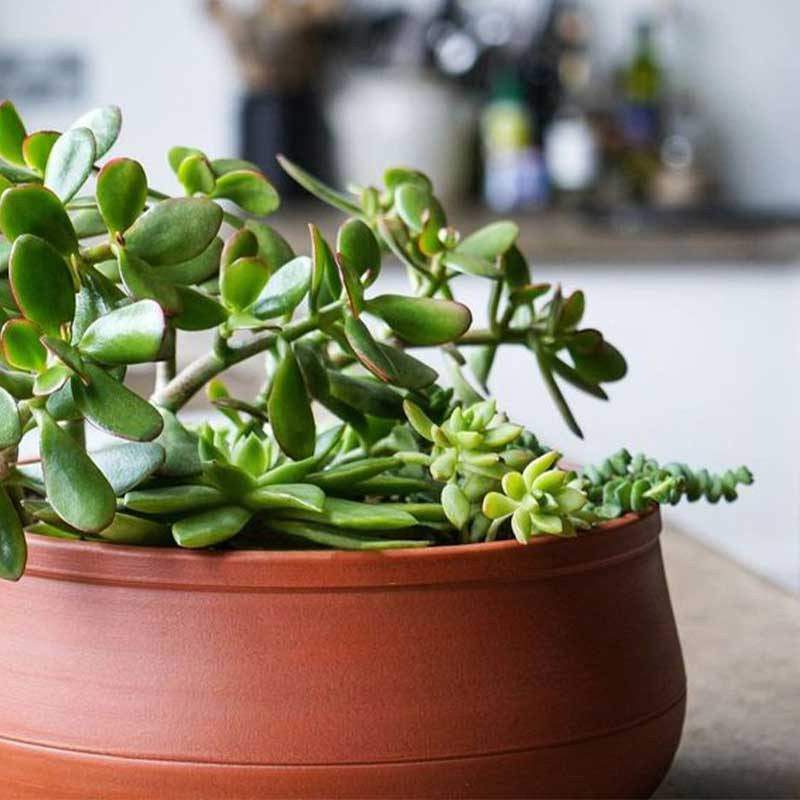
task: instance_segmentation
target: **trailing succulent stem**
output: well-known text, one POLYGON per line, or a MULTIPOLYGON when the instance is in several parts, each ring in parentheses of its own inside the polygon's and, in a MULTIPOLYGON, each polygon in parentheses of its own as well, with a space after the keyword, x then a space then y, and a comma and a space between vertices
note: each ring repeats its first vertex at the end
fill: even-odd
POLYGON ((558 453, 542 449, 534 435, 498 414, 487 387, 498 350, 507 344, 527 349, 564 420, 577 436, 581 432, 562 392, 562 382, 604 400, 604 385, 625 376, 625 358, 594 328, 582 328, 585 295, 534 281, 513 222, 498 221, 464 236, 452 226, 427 176, 408 168, 388 169, 381 185, 342 195, 282 157, 282 167, 307 190, 346 215, 332 243, 310 224, 307 254, 300 254, 265 220, 281 203, 273 186, 255 165, 239 159, 213 158, 194 147, 173 147, 167 157, 183 193, 175 198, 149 185, 144 167, 132 158, 105 158, 120 132, 121 114, 115 106, 91 110, 63 132, 27 131, 12 103, 0 103, 0 578, 19 579, 26 560, 25 530, 42 535, 139 545, 230 548, 317 547, 372 549, 483 541, 513 536, 525 543, 538 534, 571 536, 600 520, 682 496, 732 499, 737 484, 750 481, 746 470, 715 476, 618 456, 580 475, 557 468, 558 453), (265 374, 254 399, 233 398, 218 377, 232 366, 257 357, 265 374), (182 331, 210 331, 214 340, 209 352, 179 370, 175 347, 182 331), (476 330, 470 310, 456 298, 464 281, 485 281, 488 325, 476 330), (213 422, 192 428, 175 416, 202 389, 218 412, 213 422), (404 294, 381 293, 375 285, 387 256, 406 269, 410 289, 404 294), (148 402, 125 385, 129 366, 155 364, 155 389, 148 402), (418 352, 436 348, 445 354, 453 388, 446 388, 418 352), (87 453, 86 422, 120 440, 108 449, 87 453), (18 462, 19 445, 35 428, 40 458, 30 465, 18 462), (338 422, 319 426, 320 410, 338 422))

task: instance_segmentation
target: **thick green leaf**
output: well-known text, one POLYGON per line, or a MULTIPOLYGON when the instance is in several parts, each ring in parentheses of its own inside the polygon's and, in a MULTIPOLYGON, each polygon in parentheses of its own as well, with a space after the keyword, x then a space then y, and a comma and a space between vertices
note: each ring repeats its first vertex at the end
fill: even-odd
POLYGON ((75 195, 85 183, 91 173, 96 156, 96 144, 94 136, 88 128, 76 127, 65 132, 57 139, 50 152, 44 175, 45 185, 49 188, 65 203, 75 195))
POLYGON ((456 254, 464 254, 488 261, 493 262, 500 256, 506 253, 517 241, 519 234, 519 228, 515 223, 508 221, 498 221, 483 227, 464 239, 455 249, 456 254))
POLYGON ((211 165, 215 175, 219 177, 228 173, 236 171, 259 171, 258 166, 251 162, 242 159, 234 158, 218 158, 211 161, 211 165))
POLYGON ((258 243, 258 254, 269 266, 271 272, 275 272, 295 257, 294 251, 286 240, 276 231, 268 225, 254 220, 248 220, 245 224, 245 228, 250 231, 256 236, 258 243))
POLYGON ((181 165, 186 158, 197 155, 205 157, 205 154, 200 150, 196 148, 181 146, 175 146, 170 149, 167 156, 168 162, 173 171, 177 174, 181 165))
POLYGON ((422 184, 417 181, 400 185, 396 190, 394 200, 397 213, 410 230, 417 234, 422 233, 429 218, 434 202, 434 198, 430 190, 422 184))
POLYGON ((169 526, 152 520, 121 513, 117 513, 109 526, 99 533, 102 539, 118 544, 136 546, 162 546, 172 543, 172 538, 169 526))
POLYGON ((337 251, 343 254, 359 275, 363 274, 368 271, 375 272, 381 267, 381 252, 377 241, 371 229, 360 218, 351 218, 340 227, 337 239, 337 251))
POLYGON ((111 105, 92 109, 83 115, 73 123, 72 128, 80 127, 87 128, 92 132, 96 143, 96 157, 100 158, 110 150, 118 137, 122 122, 122 115, 120 109, 116 106, 111 105))
POLYGON ((608 399, 606 392, 598 385, 582 377, 578 371, 564 362, 554 355, 548 355, 547 360, 552 371, 577 388, 591 395, 604 400, 608 399))
POLYGON ((187 485, 132 491, 125 494, 123 504, 128 509, 147 514, 183 514, 221 506, 225 503, 225 495, 216 488, 198 485, 187 485))
POLYGON ((122 247, 116 248, 118 268, 121 280, 130 296, 137 300, 154 300, 170 315, 180 314, 183 310, 183 305, 180 293, 177 288, 161 279, 160 270, 156 270, 147 263, 122 247))
POLYGON ((163 446, 156 442, 130 442, 105 448, 91 454, 92 459, 109 482, 117 497, 122 496, 149 478, 164 466, 167 455, 163 446))
MULTIPOLYGON (((252 476, 243 470, 231 465, 212 460, 204 465, 203 476, 206 481, 219 490, 226 496, 227 500, 239 502, 240 498, 255 488, 256 483, 252 476)), ((202 453, 203 448, 208 445, 201 439, 200 445, 202 458, 216 458, 217 453, 202 453)))
POLYGON ((219 230, 222 220, 222 211, 216 203, 204 197, 166 199, 158 203, 141 216, 128 230, 125 238, 127 249, 154 266, 184 262, 201 254, 211 243, 219 230))
POLYGON ((15 399, 11 394, 0 386, 0 451, 16 446, 20 440, 22 435, 22 427, 15 399))
POLYGON ((505 278, 510 289, 515 289, 527 285, 531 283, 531 273, 527 261, 517 246, 513 245, 505 254, 503 258, 505 278))
POLYGON ((329 497, 325 499, 323 512, 292 510, 281 511, 280 516, 290 519, 299 519, 319 522, 333 527, 354 530, 393 530, 417 526, 417 519, 410 514, 396 508, 383 508, 381 504, 370 504, 329 497))
POLYGON ((107 227, 105 221, 97 208, 83 208, 75 210, 70 210, 68 213, 76 234, 79 239, 89 238, 107 234, 107 227))
POLYGON ((299 538, 317 544, 339 550, 367 551, 426 547, 431 543, 427 540, 399 540, 362 535, 346 534, 334 528, 330 528, 314 522, 278 520, 267 524, 269 528, 275 532, 299 538))
POLYGON ((24 158, 26 165, 40 174, 44 173, 48 158, 53 147, 60 134, 54 131, 38 131, 27 136, 24 141, 22 146, 24 158))
POLYGON ((0 103, 0 157, 13 165, 24 166, 23 143, 26 136, 25 127, 14 106, 8 99, 0 103))
POLYGON ((188 155, 182 160, 177 171, 177 177, 188 195, 199 193, 209 195, 215 190, 216 179, 210 164, 205 156, 200 154, 188 155))
POLYGON ((435 345, 453 341, 461 337, 470 327, 472 319, 469 309, 461 303, 430 298, 410 297, 403 295, 384 294, 369 300, 366 306, 367 311, 381 318, 400 338, 413 345, 435 345))
POLYGON ((574 348, 569 349, 576 369, 581 376, 587 380, 594 383, 618 381, 623 378, 627 372, 627 367, 624 357, 615 347, 603 340, 599 346, 590 353, 585 354, 574 348))
POLYGON ((311 259, 305 256, 299 256, 283 266, 271 277, 251 309, 251 313, 260 319, 271 319, 292 312, 299 304, 308 292, 310 287, 312 268, 311 259))
POLYGON ((23 319, 13 319, 6 322, 0 334, 2 345, 3 354, 7 363, 13 368, 29 372, 39 372, 45 368, 47 357, 47 351, 40 341, 41 331, 35 324, 23 319))
POLYGON ((68 267, 61 255, 45 240, 32 235, 24 234, 16 239, 11 253, 9 275, 17 306, 26 318, 38 324, 45 332, 57 334, 62 324, 72 321, 75 311, 75 297, 73 280, 68 267))
POLYGON ((312 253, 313 269, 310 296, 310 303, 312 311, 333 301, 339 297, 342 287, 333 253, 317 227, 309 223, 309 229, 312 246, 312 253))
POLYGON ((35 396, 49 396, 59 391, 72 376, 72 372, 67 367, 60 363, 55 363, 48 367, 37 375, 35 379, 33 391, 35 396))
POLYGON ((185 428, 173 413, 164 409, 159 409, 164 421, 164 429, 156 441, 166 450, 166 460, 159 468, 159 474, 171 478, 188 478, 200 474, 202 467, 198 452, 198 441, 196 435, 185 428))
POLYGON ((364 309, 364 291, 358 271, 343 253, 337 252, 335 256, 335 261, 339 272, 340 282, 344 285, 351 310, 356 319, 364 309))
POLYGON ((461 530, 466 526, 469 521, 470 515, 470 503, 458 485, 449 482, 443 489, 441 497, 441 503, 448 520, 457 530, 461 530))
POLYGON ((230 308, 242 310, 251 305, 259 296, 269 279, 269 269, 265 262, 257 257, 250 256, 240 258, 229 264, 223 265, 220 280, 220 291, 225 304, 230 308))
MULTIPOLYGON (((0 240, 0 274, 7 272, 12 244, 4 240, 0 240)), ((0 193, 2 193, 2 185, 0 185, 0 193)))
POLYGON ((225 243, 221 257, 221 264, 223 268, 228 266, 240 258, 248 258, 258 256, 259 248, 259 243, 255 234, 247 228, 241 228, 233 233, 225 243))
POLYGON ((402 395, 384 384, 373 379, 356 377, 338 372, 331 371, 327 374, 331 395, 366 414, 384 419, 402 419, 403 415, 402 405, 403 399, 402 395))
POLYGON ((340 490, 345 490, 358 483, 372 478, 398 466, 398 461, 393 457, 384 457, 380 458, 366 458, 350 463, 329 467, 319 472, 310 474, 305 478, 308 482, 316 485, 326 491, 338 492, 340 490))
POLYGON ((426 364, 422 362, 405 352, 392 346, 380 343, 379 348, 392 368, 392 384, 413 390, 426 388, 435 382, 438 376, 437 372, 426 364))
POLYGON ((581 429, 562 392, 555 379, 550 365, 544 353, 540 352, 536 352, 537 363, 539 367, 543 380, 548 391, 559 412, 567 425, 574 434, 580 438, 584 438, 581 429))
POLYGON ((277 192, 271 183, 260 172, 251 170, 238 170, 227 172, 216 179, 216 186, 213 192, 213 197, 229 199, 247 212, 259 216, 265 216, 273 213, 280 207, 280 199, 277 192))
POLYGON ((173 324, 178 329, 191 331, 206 330, 216 327, 224 322, 229 317, 226 309, 215 300, 203 292, 178 285, 177 289, 183 308, 182 313, 173 318, 173 324))
POLYGON ((87 377, 84 363, 77 349, 58 337, 45 336, 41 338, 42 343, 50 352, 53 355, 72 372, 77 374, 86 379, 87 377))
POLYGON ((116 499, 112 487, 92 460, 71 436, 60 428, 50 415, 42 409, 34 409, 34 414, 40 433, 40 452, 48 501, 63 520, 74 528, 86 532, 97 532, 111 524, 116 508, 116 499))
POLYGON ((78 251, 78 242, 74 229, 67 213, 57 196, 47 188, 36 185, 28 184, 6 190, 0 197, 0 228, 6 237, 12 242, 21 235, 30 234, 46 240, 51 244, 63 255, 67 256, 78 251))
POLYGON ((319 487, 308 484, 275 483, 266 486, 262 486, 249 493, 244 499, 244 504, 249 508, 255 511, 267 511, 277 509, 294 509, 320 512, 324 508, 325 494, 319 487))
POLYGON ((126 295, 112 282, 94 268, 89 268, 83 270, 82 279, 82 285, 78 293, 76 303, 76 311, 72 327, 72 344, 77 343, 91 324, 96 320, 112 311, 127 301, 126 295))
POLYGON ((432 185, 430 180, 424 173, 405 167, 394 167, 386 170, 383 177, 383 181, 385 185, 390 191, 394 191, 400 186, 407 183, 416 183, 428 191, 432 191, 432 185))
POLYGON ((201 548, 214 546, 222 543, 238 534, 251 519, 252 513, 238 506, 225 506, 192 516, 175 523, 172 528, 172 534, 175 541, 179 546, 186 548, 201 548))
POLYGON ((156 409, 143 399, 95 365, 87 363, 85 367, 90 383, 86 386, 77 378, 72 378, 72 392, 77 406, 84 416, 97 427, 123 438, 139 441, 151 441, 161 433, 163 426, 162 417, 156 409))
POLYGON ((299 366, 291 348, 287 347, 274 376, 269 398, 268 411, 273 433, 282 451, 294 460, 298 460, 310 457, 314 452, 316 440, 315 424, 310 399, 299 366))
POLYGON ((97 178, 96 195, 100 212, 109 230, 113 233, 124 232, 132 225, 142 212, 145 206, 147 197, 147 180, 145 172, 140 163, 132 159, 118 158, 110 161, 102 168, 97 178))
POLYGON ((198 256, 187 261, 176 264, 160 266, 158 270, 159 277, 169 283, 187 286, 203 283, 217 274, 220 267, 220 261, 223 250, 223 242, 221 238, 215 237, 211 244, 198 256))
POLYGON ((348 343, 359 360, 369 371, 385 382, 391 382, 397 376, 393 365, 380 345, 373 337, 371 333, 363 321, 347 315, 345 322, 345 333, 348 343))
POLYGON ((499 278, 501 274, 500 270, 495 263, 466 252, 450 251, 444 255, 443 262, 447 267, 456 271, 462 273, 491 278, 499 278))
POLYGON ((27 558, 27 547, 22 524, 15 508, 5 490, 0 485, 0 578, 13 581, 18 580, 24 572, 27 558))
POLYGON ((298 184, 322 201, 350 215, 359 215, 361 211, 360 207, 347 196, 327 186, 310 174, 283 156, 278 154, 277 160, 286 173, 290 175, 298 184))
POLYGON ((158 359, 161 353, 166 333, 166 326, 163 309, 153 300, 142 300, 131 305, 119 307, 93 322, 83 335, 78 345, 81 352, 104 364, 121 365, 152 362, 158 359))

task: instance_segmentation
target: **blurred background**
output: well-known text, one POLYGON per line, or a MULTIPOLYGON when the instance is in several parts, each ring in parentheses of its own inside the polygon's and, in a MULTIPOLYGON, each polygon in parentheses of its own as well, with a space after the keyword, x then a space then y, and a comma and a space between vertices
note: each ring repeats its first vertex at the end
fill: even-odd
MULTIPOLYGON (((178 191, 165 157, 169 145, 198 146, 212 156, 239 155, 258 163, 280 187, 285 203, 274 224, 302 251, 308 219, 335 230, 337 216, 305 198, 276 168, 274 153, 283 152, 338 186, 378 182, 385 166, 407 163, 430 174, 457 227, 467 232, 498 213, 520 222, 522 248, 535 267, 535 278, 587 290, 589 324, 601 328, 628 357, 630 375, 611 391, 611 403, 569 396, 587 438, 579 442, 563 426, 542 387, 529 353, 506 353, 491 384, 507 411, 579 462, 595 459, 623 445, 646 449, 654 456, 718 468, 748 463, 758 480, 735 507, 670 510, 675 523, 775 583, 800 590, 800 469, 796 467, 799 437, 800 164, 797 31, 800 27, 800 4, 794 0, 360 0, 70 0, 0 0, 0 97, 11 97, 32 129, 65 126, 87 108, 108 102, 122 106, 126 121, 117 151, 143 161, 153 186, 178 191)), ((251 364, 232 376, 244 387, 259 385, 259 365, 251 364)), ((482 308, 481 286, 464 280, 463 299, 482 308)), ((386 283, 404 279, 387 268, 386 283)))

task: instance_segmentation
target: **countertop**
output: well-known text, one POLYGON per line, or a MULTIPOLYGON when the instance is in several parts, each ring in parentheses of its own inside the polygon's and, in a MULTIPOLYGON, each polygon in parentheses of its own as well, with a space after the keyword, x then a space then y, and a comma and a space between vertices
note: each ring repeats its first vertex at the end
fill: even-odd
POLYGON ((661 538, 667 573, 686 663, 689 688, 687 717, 682 742, 671 770, 656 794, 658 798, 800 798, 800 596, 792 595, 761 580, 669 526, 661 538))
MULTIPOLYGON (((726 264, 735 263, 784 264, 800 260, 800 220, 779 216, 717 213, 693 218, 691 213, 642 218, 626 214, 612 219, 555 211, 502 215, 474 207, 448 209, 450 223, 466 234, 495 219, 510 218, 520 224, 520 247, 533 263, 562 264, 582 264, 597 263, 642 266, 653 264, 726 264)), ((307 222, 316 223, 331 242, 335 240, 335 231, 345 216, 319 203, 309 203, 289 198, 286 207, 269 220, 300 252, 309 252, 307 222)))

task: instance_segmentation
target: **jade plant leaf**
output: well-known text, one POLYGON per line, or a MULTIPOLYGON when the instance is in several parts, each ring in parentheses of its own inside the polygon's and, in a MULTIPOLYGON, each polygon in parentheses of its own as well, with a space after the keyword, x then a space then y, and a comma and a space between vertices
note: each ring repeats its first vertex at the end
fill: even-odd
POLYGON ((172 412, 164 409, 159 409, 165 424, 163 430, 156 441, 166 450, 166 458, 163 464, 159 468, 159 474, 169 478, 186 478, 198 475, 202 471, 202 466, 198 452, 198 444, 196 435, 186 429, 172 412))
POLYGON ((11 319, 5 323, 0 334, 3 354, 8 364, 13 368, 29 372, 39 372, 45 368, 47 359, 47 352, 40 340, 41 330, 33 323, 23 319, 11 319))
POLYGON ((164 447, 156 442, 129 442, 111 446, 92 453, 92 459, 111 485, 116 496, 122 496, 149 478, 164 465, 167 456, 164 447))
POLYGON ((351 218, 340 227, 337 240, 337 251, 342 253, 360 275, 368 271, 376 272, 380 268, 381 260, 381 252, 377 241, 371 229, 361 219, 351 218))
POLYGON ((125 494, 123 503, 126 508, 138 512, 148 514, 179 514, 213 508, 223 505, 226 499, 224 494, 217 489, 209 486, 195 485, 187 485, 129 491, 125 494))
POLYGON ((181 161, 177 171, 177 177, 189 196, 197 193, 210 194, 215 190, 216 178, 208 160, 203 154, 194 154, 188 156, 181 161))
POLYGON ((24 572, 27 558, 27 547, 22 525, 18 514, 5 489, 0 485, 0 578, 13 581, 18 580, 24 572))
POLYGON ((381 503, 375 504, 361 503, 343 499, 330 497, 325 499, 324 507, 321 512, 294 510, 280 511, 281 516, 291 519, 300 519, 319 522, 338 528, 372 531, 379 530, 393 530, 412 527, 417 525, 416 517, 396 507, 384 508, 381 503))
POLYGON ((215 175, 219 177, 228 173, 236 171, 258 171, 258 167, 252 162, 237 158, 219 158, 211 160, 211 166, 215 175))
POLYGON ((75 210, 71 210, 68 212, 74 229, 78 238, 82 239, 106 234, 107 228, 105 221, 97 208, 83 208, 75 210))
POLYGON ((82 284, 76 299, 76 311, 72 326, 72 344, 77 343, 91 324, 96 320, 126 302, 126 295, 113 283, 97 270, 93 268, 83 270, 82 284))
POLYGON ((238 506, 225 506, 191 516, 175 523, 172 527, 172 534, 175 541, 179 546, 186 548, 203 548, 220 544, 235 536, 245 527, 252 517, 252 513, 238 506))
POLYGON ((347 196, 329 187, 282 155, 278 155, 277 160, 286 173, 290 175, 296 182, 312 194, 328 204, 350 215, 359 215, 361 211, 360 207, 347 196))
POLYGON ((5 236, 12 242, 21 235, 30 234, 46 240, 58 250, 62 255, 67 256, 78 251, 78 241, 69 216, 57 196, 47 188, 37 185, 27 184, 6 190, 0 197, 0 228, 5 236))
POLYGON ((207 330, 223 323, 228 317, 228 313, 223 306, 203 292, 179 285, 177 289, 182 307, 181 313, 173 318, 173 323, 177 329, 192 331, 207 330))
POLYGON ((506 253, 517 241, 519 234, 519 228, 515 223, 508 221, 498 221, 485 226, 464 239, 455 249, 456 254, 467 255, 488 261, 493 262, 500 256, 506 253))
POLYGON ((590 353, 586 353, 574 348, 570 348, 570 354, 576 369, 583 378, 595 383, 616 381, 622 379, 627 372, 627 366, 624 358, 618 350, 610 344, 603 340, 599 346, 590 353))
POLYGON ((84 333, 78 345, 79 351, 102 363, 112 365, 122 365, 151 362, 157 360, 161 352, 166 333, 164 313, 159 304, 151 300, 144 300, 118 308, 95 320, 84 333))
POLYGON ((311 259, 305 256, 299 256, 283 266, 271 277, 251 309, 251 313, 259 319, 271 319, 292 312, 300 303, 309 291, 311 281, 312 267, 311 259))
POLYGON ((379 342, 379 347, 386 361, 392 366, 392 378, 391 382, 398 386, 412 390, 424 388, 434 383, 439 375, 435 370, 402 350, 379 342))
POLYGON ((20 440, 22 435, 22 427, 15 399, 11 394, 4 389, 0 387, 0 451, 16 446, 20 440))
POLYGON ((100 158, 108 152, 116 141, 120 132, 122 121, 122 115, 120 109, 116 106, 111 105, 92 109, 83 115, 73 123, 72 128, 88 128, 92 133, 96 143, 96 157, 100 158))
POLYGON ((166 282, 186 286, 200 284, 216 275, 219 269, 224 244, 221 238, 215 237, 211 244, 199 255, 186 261, 169 265, 163 265, 158 268, 159 277, 166 282))
POLYGON ((183 161, 189 157, 197 155, 205 157, 205 154, 200 150, 196 148, 181 146, 174 146, 168 151, 167 158, 169 164, 173 171, 177 174, 183 161))
POLYGON ((87 375, 85 369, 85 365, 76 348, 58 337, 43 336, 40 341, 47 349, 53 355, 64 365, 71 371, 87 380, 87 375))
POLYGON ((258 254, 269 266, 271 272, 275 272, 295 257, 294 251, 287 241, 276 231, 267 224, 253 220, 248 220, 245 224, 245 228, 254 234, 258 242, 258 254))
POLYGON ((211 243, 219 230, 222 220, 222 211, 216 203, 204 197, 169 198, 158 203, 141 216, 128 230, 125 238, 127 249, 154 266, 183 262, 200 255, 211 243))
POLYGON ((154 300, 162 307, 167 314, 173 315, 181 313, 183 309, 181 296, 177 288, 162 280, 159 272, 144 261, 128 251, 124 248, 116 248, 117 261, 120 278, 130 296, 138 300, 154 300))
POLYGON ((419 234, 424 230, 430 210, 434 203, 434 199, 430 189, 418 182, 412 182, 401 185, 396 189, 394 199, 397 212, 400 217, 413 232, 419 234))
POLYGON ((72 276, 66 263, 57 250, 45 240, 29 234, 24 234, 15 240, 10 258, 9 276, 18 308, 26 318, 36 323, 47 333, 57 333, 64 323, 72 321, 75 311, 75 296, 72 276))
POLYGON ((255 511, 279 509, 293 509, 319 512, 323 510, 325 502, 325 494, 322 489, 315 485, 282 483, 259 487, 248 494, 243 501, 246 506, 255 511))
POLYGON ((44 173, 48 158, 53 146, 60 135, 57 131, 38 131, 27 136, 23 142, 23 154, 24 160, 28 167, 34 170, 40 174, 44 173))
POLYGON ((454 250, 444 254, 443 263, 448 267, 458 272, 482 277, 493 278, 500 278, 501 272, 497 265, 493 262, 467 252, 461 252, 454 250))
POLYGON ((338 399, 366 414, 387 419, 402 419, 402 397, 399 393, 383 383, 371 378, 361 378, 337 372, 330 371, 327 376, 331 394, 338 399))
POLYGON ((142 212, 145 206, 147 197, 147 180, 145 172, 140 163, 132 159, 118 158, 110 161, 103 167, 97 177, 96 196, 100 212, 109 230, 113 233, 124 232, 132 225, 142 212))
POLYGON ((364 290, 357 270, 343 252, 337 252, 335 256, 335 260, 339 273, 341 284, 344 285, 352 314, 357 318, 364 309, 364 290))
POLYGON ((222 198, 230 200, 247 212, 259 216, 266 216, 276 211, 280 205, 280 199, 277 192, 271 183, 259 172, 251 170, 237 170, 227 172, 217 178, 213 194, 214 198, 222 198))
POLYGON ((68 433, 61 429, 49 413, 36 407, 33 411, 40 434, 40 450, 46 491, 48 500, 58 514, 68 525, 85 532, 97 532, 111 524, 116 508, 116 498, 111 485, 85 451, 68 433))
POLYGON ((26 136, 25 126, 11 101, 5 100, 0 105, 0 157, 13 165, 24 166, 25 162, 23 156, 23 143, 26 136))
POLYGON ((91 173, 96 156, 96 145, 94 136, 88 128, 76 127, 65 132, 56 140, 49 154, 44 174, 45 185, 49 188, 66 204, 82 187, 91 173))
POLYGON ((240 258, 246 258, 258 256, 259 250, 259 243, 255 234, 249 228, 241 228, 233 233, 225 243, 221 255, 221 264, 223 268, 228 266, 240 258))
POLYGON ((310 294, 311 309, 315 310, 321 305, 326 305, 339 297, 342 287, 333 253, 317 227, 309 223, 309 229, 312 245, 312 252, 313 270, 310 294))
POLYGON ((393 363, 388 357, 378 342, 376 342, 370 331, 364 322, 348 315, 345 320, 345 334, 348 343, 359 360, 369 371, 385 382, 391 382, 396 375, 393 363))
POLYGON ((259 296, 269 279, 269 270, 265 262, 256 256, 240 257, 228 265, 223 265, 220 280, 220 291, 225 304, 230 308, 242 310, 251 305, 259 296))
POLYGON ((313 455, 316 441, 315 423, 307 390, 295 356, 291 348, 287 347, 274 376, 268 404, 268 411, 273 433, 282 451, 296 461, 313 455))
POLYGON ((367 301, 366 310, 382 319, 400 338, 411 344, 418 345, 435 345, 453 341, 461 337, 470 327, 472 320, 471 313, 465 305, 453 301, 428 298, 409 297, 404 295, 384 294, 367 301))
POLYGON ((411 540, 400 540, 366 535, 348 534, 336 529, 315 523, 296 521, 279 520, 268 524, 268 528, 275 532, 299 538, 323 546, 341 550, 365 551, 426 547, 431 543, 427 539, 411 540))
POLYGON ((59 391, 69 379, 72 375, 71 370, 59 362, 47 367, 44 371, 37 373, 34 383, 33 392, 35 396, 48 396, 59 391))
POLYGON ((0 387, 17 399, 25 399, 30 397, 32 393, 33 380, 31 376, 23 372, 11 371, 0 366, 0 387))
POLYGON ((89 382, 86 386, 77 378, 72 378, 72 393, 77 406, 84 416, 97 427, 123 438, 139 441, 150 441, 159 435, 163 427, 163 420, 158 411, 145 400, 116 380, 102 369, 88 362, 85 367, 89 382))
POLYGON ((172 542, 170 528, 165 524, 156 521, 122 513, 117 513, 109 526, 102 530, 99 535, 105 540, 124 545, 145 546, 163 546, 172 542))

